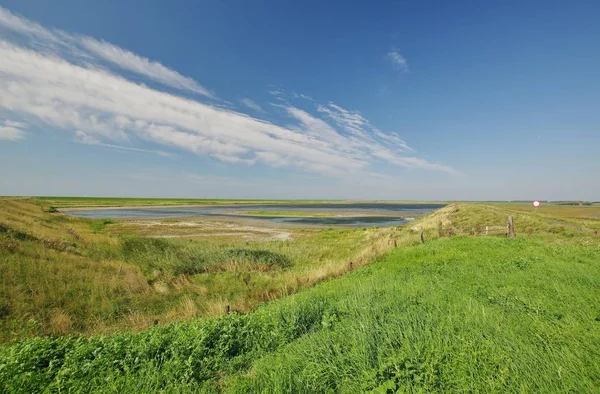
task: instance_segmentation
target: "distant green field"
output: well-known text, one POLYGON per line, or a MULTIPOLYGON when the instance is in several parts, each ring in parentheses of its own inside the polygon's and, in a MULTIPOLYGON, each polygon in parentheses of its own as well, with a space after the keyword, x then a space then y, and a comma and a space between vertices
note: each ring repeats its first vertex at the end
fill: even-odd
POLYGON ((437 204, 446 202, 428 201, 402 201, 380 200, 333 200, 311 199, 292 199, 288 200, 282 199, 188 199, 166 198, 132 198, 110 197, 56 197, 44 196, 35 198, 44 203, 59 208, 100 207, 151 206, 199 205, 238 204, 308 204, 331 203, 359 203, 363 202, 372 203, 388 203, 401 204, 426 203, 437 204))
POLYGON ((165 206, 188 205, 206 205, 229 204, 266 204, 289 203, 312 203, 329 202, 324 200, 279 200, 257 199, 187 199, 165 198, 131 198, 109 197, 36 197, 41 201, 57 208, 84 207, 113 207, 136 206, 165 206))
POLYGON ((600 204, 584 205, 569 205, 550 203, 543 203, 541 207, 535 209, 531 203, 508 203, 506 204, 497 204, 500 206, 510 209, 517 210, 523 212, 528 212, 543 216, 554 216, 578 218, 600 218, 600 204))
MULTIPOLYGON (((44 203, 57 208, 118 207, 147 206, 205 205, 236 204, 308 204, 331 203, 375 203, 412 204, 417 203, 446 204, 451 202, 445 201, 374 200, 335 200, 301 199, 290 200, 276 199, 193 199, 163 198, 133 198, 111 197, 55 197, 45 196, 35 198, 44 203)), ((561 215, 569 211, 578 214, 600 214, 600 202, 582 206, 574 205, 565 205, 559 202, 544 202, 538 211, 561 215)), ((480 201, 457 201, 457 202, 478 204, 495 205, 515 208, 521 210, 534 210, 530 202, 480 201)))

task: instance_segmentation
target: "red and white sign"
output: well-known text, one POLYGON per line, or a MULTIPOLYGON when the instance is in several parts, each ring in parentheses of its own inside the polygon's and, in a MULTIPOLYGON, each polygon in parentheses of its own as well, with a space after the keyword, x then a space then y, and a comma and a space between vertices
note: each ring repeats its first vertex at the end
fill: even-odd
POLYGON ((537 201, 533 201, 533 203, 532 203, 535 208, 539 208, 537 207, 541 206, 541 202, 536 200, 537 201))

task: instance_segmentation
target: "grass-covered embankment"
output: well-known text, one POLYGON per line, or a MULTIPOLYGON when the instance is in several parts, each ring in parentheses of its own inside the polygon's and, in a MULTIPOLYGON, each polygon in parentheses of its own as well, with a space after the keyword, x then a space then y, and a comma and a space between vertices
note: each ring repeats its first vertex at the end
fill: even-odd
POLYGON ((557 235, 511 239, 491 238, 449 238, 395 250, 384 260, 343 277, 259 308, 256 312, 174 324, 137 333, 124 333, 106 337, 41 339, 28 340, 0 348, 0 383, 5 392, 27 392, 50 391, 139 392, 223 391, 228 392, 394 392, 592 392, 600 386, 600 251, 597 238, 582 237, 574 241, 557 235))
POLYGON ((225 313, 228 305, 231 310, 248 311, 261 302, 272 300, 310 286, 325 279, 342 275, 349 270, 348 262, 352 260, 355 267, 365 264, 389 248, 394 229, 369 229, 304 231, 289 241, 248 241, 242 238, 218 239, 168 239, 114 233, 113 229, 123 229, 122 223, 108 219, 90 220, 48 212, 48 205, 36 199, 0 199, 0 342, 41 335, 90 334, 123 330, 140 330, 153 325, 225 313))

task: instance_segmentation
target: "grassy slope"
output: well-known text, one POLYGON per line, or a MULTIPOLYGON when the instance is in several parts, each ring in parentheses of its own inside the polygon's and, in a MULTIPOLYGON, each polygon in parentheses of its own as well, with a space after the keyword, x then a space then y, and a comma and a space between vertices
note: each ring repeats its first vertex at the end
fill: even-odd
POLYGON ((121 330, 139 330, 155 324, 188 319, 199 316, 223 314, 227 304, 234 310, 248 311, 263 301, 274 299, 312 285, 326 278, 340 275, 348 271, 348 260, 353 260, 356 266, 367 263, 373 256, 390 247, 389 240, 395 230, 330 230, 319 232, 305 232, 295 240, 282 242, 272 241, 248 242, 231 240, 218 242, 110 236, 111 226, 118 226, 110 221, 81 219, 43 212, 45 203, 29 199, 0 199, 0 332, 0 342, 36 335, 62 335, 70 333, 88 334, 121 330))
POLYGON ((506 225, 508 215, 514 216, 516 234, 521 235, 544 234, 559 234, 569 238, 587 235, 594 236, 600 233, 600 220, 588 217, 585 213, 578 215, 571 212, 569 207, 562 208, 556 208, 551 212, 539 210, 538 212, 522 209, 521 205, 515 204, 492 205, 476 204, 452 204, 436 211, 421 220, 416 221, 410 226, 414 230, 425 229, 426 238, 437 237, 439 233, 438 227, 441 221, 443 228, 455 226, 465 228, 483 228, 487 225, 506 225))
MULTIPOLYGON (((151 329, 140 333, 123 333, 107 337, 42 339, 28 340, 0 348, 0 387, 9 392, 60 391, 148 392, 161 389, 166 392, 207 391, 246 392, 393 392, 437 392, 441 391, 504 392, 592 392, 600 386, 600 244, 592 229, 563 226, 549 219, 524 213, 517 216, 517 223, 536 232, 514 239, 483 237, 441 239, 397 249, 378 263, 300 293, 265 305, 250 314, 233 314, 210 320, 196 320, 151 329)), ((472 225, 480 222, 506 218, 503 209, 458 205, 444 209, 414 225, 425 228, 430 238, 435 238, 435 225, 440 221, 472 225)), ((413 245, 415 238, 407 235, 405 243, 413 245)))
POLYGON ((394 252, 385 261, 314 291, 312 296, 333 299, 330 311, 323 314, 322 328, 273 353, 252 362, 249 374, 240 374, 227 381, 233 391, 310 392, 340 391, 359 392, 383 388, 403 391, 556 392, 591 392, 600 385, 600 322, 600 252, 596 249, 552 244, 539 240, 511 239, 447 239, 394 252))
POLYGON ((86 339, 35 339, 0 349, 0 383, 6 391, 34 392, 45 388, 108 392, 190 391, 263 392, 359 392, 390 389, 403 391, 548 392, 591 392, 600 385, 600 255, 598 247, 565 244, 561 238, 553 236, 544 239, 452 238, 396 250, 383 261, 339 279, 267 305, 250 314, 224 316, 214 320, 173 324, 138 333, 86 339))

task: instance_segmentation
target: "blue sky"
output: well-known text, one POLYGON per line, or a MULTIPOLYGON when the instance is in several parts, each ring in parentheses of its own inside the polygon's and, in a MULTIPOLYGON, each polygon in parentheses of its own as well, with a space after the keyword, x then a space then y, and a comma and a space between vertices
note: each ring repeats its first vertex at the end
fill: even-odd
POLYGON ((241 198, 454 199, 573 199, 600 200, 600 23, 600 3, 555 1, 449 2, 420 1, 384 2, 264 1, 244 2, 222 1, 40 1, 3 0, 0 13, 0 195, 58 195, 241 198))

